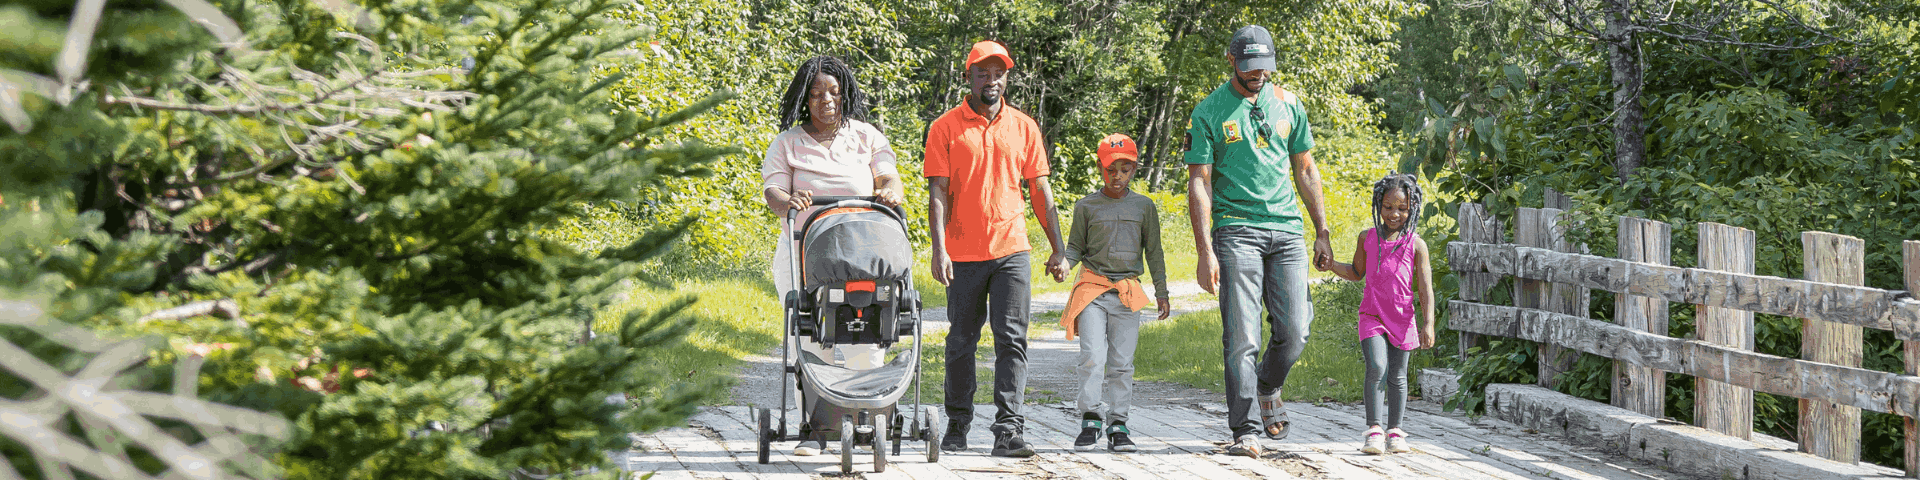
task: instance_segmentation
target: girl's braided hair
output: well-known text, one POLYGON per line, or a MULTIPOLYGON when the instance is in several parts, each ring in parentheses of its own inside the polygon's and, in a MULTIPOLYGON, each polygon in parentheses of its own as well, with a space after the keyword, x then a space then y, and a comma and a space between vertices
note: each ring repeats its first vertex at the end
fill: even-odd
POLYGON ((781 117, 780 129, 784 130, 795 124, 811 121, 807 100, 815 77, 821 74, 832 75, 839 83, 842 120, 853 119, 870 123, 866 94, 858 86, 852 70, 838 57, 824 55, 814 57, 801 64, 782 98, 779 113, 781 117))
POLYGON ((1387 193, 1396 190, 1402 191, 1406 195, 1411 206, 1409 218, 1404 228, 1409 229, 1409 233, 1417 233, 1417 226, 1421 218, 1423 199, 1423 195, 1416 178, 1412 174, 1404 173, 1391 173, 1377 181, 1373 186, 1372 211, 1373 222, 1377 231, 1381 228, 1383 223, 1379 211, 1387 193))

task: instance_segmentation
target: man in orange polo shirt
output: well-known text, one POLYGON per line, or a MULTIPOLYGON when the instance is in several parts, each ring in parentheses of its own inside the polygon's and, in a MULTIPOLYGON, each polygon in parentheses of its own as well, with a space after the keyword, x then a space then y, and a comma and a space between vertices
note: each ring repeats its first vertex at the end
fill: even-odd
POLYGON ((1046 178, 1049 170, 1041 132, 1033 118, 1004 102, 1008 71, 1015 65, 1004 46, 991 40, 974 44, 967 58, 966 73, 972 91, 963 104, 946 112, 931 124, 926 141, 923 175, 929 179, 932 273, 936 280, 947 286, 950 327, 946 339, 945 409, 949 422, 940 449, 952 451, 964 450, 974 408, 975 356, 983 325, 992 327, 995 355, 994 403, 998 410, 993 427, 993 456, 1029 457, 1035 453, 1023 440, 1024 419, 1020 414, 1026 378, 1031 267, 1022 201, 1022 182, 1030 192, 1031 205, 1047 235, 1052 252, 1045 266, 1051 271, 1065 266, 1057 215, 1046 178))

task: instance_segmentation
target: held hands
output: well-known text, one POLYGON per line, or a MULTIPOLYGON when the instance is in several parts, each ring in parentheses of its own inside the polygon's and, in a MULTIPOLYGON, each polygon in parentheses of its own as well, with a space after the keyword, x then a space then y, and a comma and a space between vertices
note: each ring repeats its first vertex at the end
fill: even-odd
POLYGON ((1316 237, 1314 244, 1314 255, 1313 263, 1318 270, 1327 271, 1332 268, 1333 256, 1333 252, 1329 238, 1330 232, 1321 231, 1316 237))
POLYGON ((1056 251, 1051 254, 1045 265, 1048 273, 1054 278, 1057 283, 1064 282, 1067 273, 1065 257, 1061 252, 1056 251))
POLYGON ((1158 298, 1156 304, 1159 313, 1157 320, 1165 320, 1169 317, 1171 312, 1170 301, 1168 298, 1158 298))

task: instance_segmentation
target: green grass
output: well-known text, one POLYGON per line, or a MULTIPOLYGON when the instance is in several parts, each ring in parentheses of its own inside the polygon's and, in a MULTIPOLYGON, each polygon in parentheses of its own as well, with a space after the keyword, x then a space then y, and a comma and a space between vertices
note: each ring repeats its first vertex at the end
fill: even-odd
POLYGON ((595 330, 603 334, 614 330, 612 323, 632 309, 653 308, 685 295, 698 295, 698 301, 685 312, 694 326, 683 341, 661 349, 653 355, 673 376, 684 381, 710 383, 718 388, 713 396, 706 399, 707 404, 729 404, 728 390, 735 381, 733 374, 745 357, 760 354, 779 345, 782 309, 772 293, 772 286, 763 273, 758 277, 725 277, 677 282, 677 289, 663 290, 643 285, 635 288, 627 300, 608 307, 596 317, 595 330))
MULTIPOLYGON (((1284 396, 1288 401, 1319 401, 1352 402, 1360 399, 1360 384, 1365 371, 1359 352, 1355 321, 1361 290, 1359 283, 1335 281, 1313 285, 1311 289, 1315 312, 1307 347, 1290 373, 1284 396)), ((1181 315, 1143 326, 1136 354, 1136 379, 1176 383, 1224 393, 1224 379, 1220 317, 1218 309, 1181 315)), ((1429 350, 1416 352, 1409 368, 1409 382, 1415 380, 1417 370, 1436 363, 1436 356, 1429 350)), ((1262 340, 1269 336, 1272 328, 1263 321, 1262 340)), ((1410 382, 1410 394, 1417 395, 1417 389, 1410 382)))

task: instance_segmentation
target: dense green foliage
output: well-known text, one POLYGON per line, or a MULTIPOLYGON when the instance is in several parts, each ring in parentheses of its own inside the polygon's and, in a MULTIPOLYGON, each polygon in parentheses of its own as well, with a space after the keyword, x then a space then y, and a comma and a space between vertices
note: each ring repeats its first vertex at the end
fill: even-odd
MULTIPOLYGON (((105 10, 80 69, 60 54, 74 2, 48 1, 0 10, 30 31, 9 33, 1 60, 10 77, 57 81, 67 94, 22 96, 31 126, 10 117, 11 129, 0 131, 0 226, 0 293, 44 304, 60 322, 121 333, 164 335, 155 363, 192 352, 208 355, 200 396, 286 416, 295 429, 282 445, 264 445, 291 478, 502 478, 517 470, 547 472, 606 465, 605 451, 627 446, 626 433, 678 422, 710 388, 662 375, 649 353, 680 340, 690 296, 627 309, 590 341, 583 339, 596 311, 616 298, 688 227, 686 222, 651 225, 631 241, 588 252, 542 236, 584 205, 638 203, 646 185, 706 175, 714 158, 732 151, 687 139, 678 126, 727 99, 720 94, 648 115, 620 107, 608 90, 612 72, 643 73, 645 67, 620 55, 649 31, 611 18, 616 2, 370 2, 366 5, 264 0, 219 3, 244 34, 239 45, 215 45, 221 22, 196 21, 159 2, 116 2, 105 10), (146 317, 150 312, 199 300, 232 300, 239 317, 146 317)), ((12 440, 0 440, 9 462, 31 476, 63 477, 43 471, 12 440)))
MULTIPOLYGON (((1567 192, 1574 198, 1578 240, 1600 255, 1613 255, 1617 215, 1647 218, 1672 223, 1675 265, 1695 266, 1697 222, 1714 222, 1749 228, 1758 234, 1756 273, 1788 277, 1801 276, 1800 232, 1817 230, 1851 235, 1866 240, 1867 286, 1899 290, 1899 241, 1920 237, 1920 157, 1913 154, 1920 143, 1920 67, 1912 53, 1918 45, 1915 2, 1821 4, 1826 19, 1812 30, 1785 26, 1779 17, 1749 11, 1727 23, 1733 37, 1752 43, 1815 44, 1826 34, 1845 40, 1807 48, 1772 50, 1651 35, 1641 37, 1648 160, 1624 182, 1614 177, 1611 84, 1605 56, 1590 44, 1554 33, 1556 26, 1526 3, 1438 1, 1434 12, 1473 12, 1479 21, 1411 23, 1402 35, 1403 69, 1380 83, 1393 93, 1394 124, 1418 138, 1402 165, 1422 169, 1457 200, 1482 202, 1507 219, 1516 206, 1538 206, 1544 188, 1567 192), (1441 52, 1454 52, 1459 65, 1434 61, 1441 52)), ((1464 365, 1467 382, 1531 381, 1531 346, 1509 341, 1496 344, 1464 365)), ((1756 322, 1759 352, 1799 358, 1799 320, 1761 316, 1756 322)), ((1865 455, 1875 463, 1898 464, 1898 419, 1869 413, 1865 455)), ((1761 395, 1756 399, 1757 429, 1793 439, 1793 399, 1761 395)), ((1606 399, 1605 363, 1588 359, 1562 379, 1561 389, 1594 399, 1606 399)), ((1898 345, 1887 332, 1868 331, 1867 368, 1898 372, 1898 345)), ((1669 390, 1669 414, 1684 421, 1691 419, 1691 379, 1677 379, 1669 390)), ((1693 329, 1691 308, 1676 305, 1671 335, 1687 336, 1693 329)), ((1595 295, 1594 317, 1611 318, 1611 296, 1595 295)))

